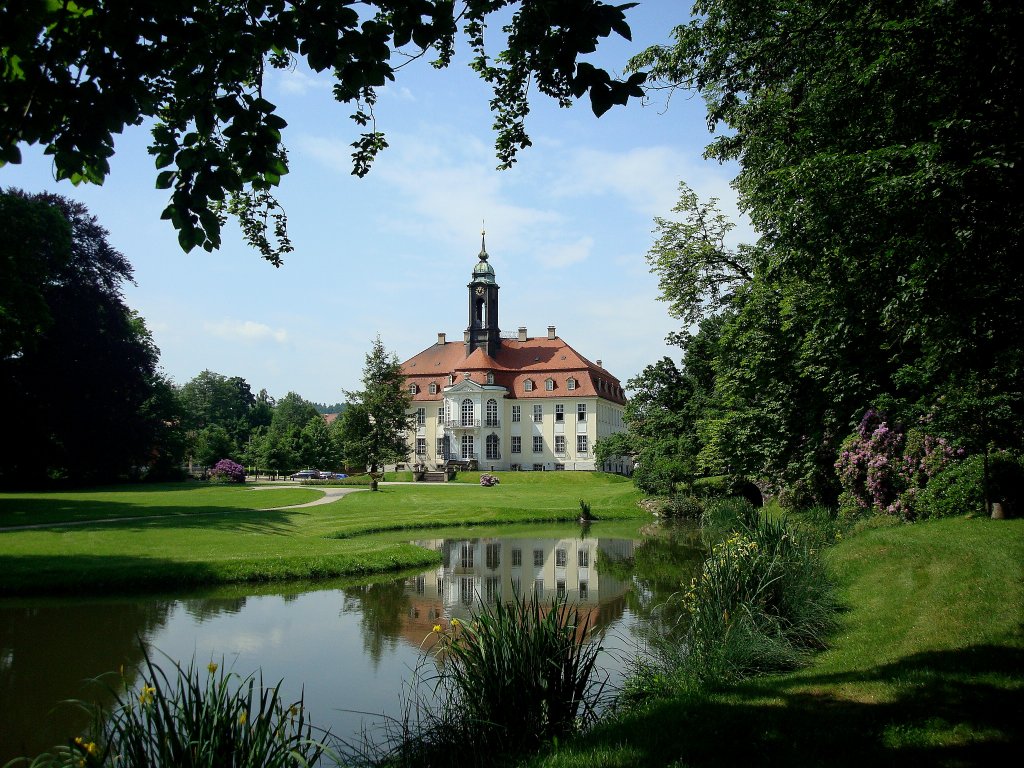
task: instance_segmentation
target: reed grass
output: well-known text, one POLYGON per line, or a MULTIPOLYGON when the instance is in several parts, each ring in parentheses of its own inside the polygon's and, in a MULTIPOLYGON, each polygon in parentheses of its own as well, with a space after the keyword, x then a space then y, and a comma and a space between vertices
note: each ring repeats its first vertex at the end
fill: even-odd
POLYGON ((314 739, 314 729, 308 720, 302 699, 287 705, 280 697, 280 683, 270 688, 253 674, 241 677, 212 662, 202 671, 192 662, 186 667, 174 661, 168 673, 146 654, 142 684, 136 686, 122 674, 118 686, 112 689, 116 703, 110 712, 79 703, 93 712, 94 722, 88 736, 81 736, 30 761, 20 761, 31 768, 304 768, 315 764, 325 752, 326 732, 314 739))
POLYGON ((529 598, 516 594, 512 600, 486 604, 466 623, 454 618, 447 627, 438 624, 428 642, 432 644, 408 697, 404 720, 391 732, 392 744, 368 763, 392 766, 488 766, 513 763, 519 758, 578 733, 595 722, 604 684, 594 678, 594 667, 602 647, 593 641, 591 620, 576 607, 559 598, 544 606, 532 593, 529 598))

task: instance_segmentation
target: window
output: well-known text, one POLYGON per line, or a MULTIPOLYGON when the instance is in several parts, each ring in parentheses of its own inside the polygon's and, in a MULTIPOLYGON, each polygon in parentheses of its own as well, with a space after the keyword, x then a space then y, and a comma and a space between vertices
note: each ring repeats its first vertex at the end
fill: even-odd
POLYGON ((474 549, 472 544, 468 543, 462 543, 460 550, 460 562, 462 568, 472 568, 474 564, 474 549))
POLYGON ((454 374, 449 374, 448 377, 448 385, 451 386, 454 384, 455 377, 454 374))
POLYGON ((556 585, 557 599, 564 599, 566 594, 566 583, 564 579, 562 580, 557 580, 556 585))
POLYGON ((570 377, 567 381, 567 389, 571 391, 576 389, 577 382, 575 378, 570 377))
POLYGON ((436 456, 439 458, 447 458, 446 453, 446 438, 442 437, 438 437, 436 443, 436 456))
POLYGON ((560 422, 564 421, 564 404, 555 404, 555 421, 560 422))
POLYGON ((511 436, 511 445, 510 449, 512 454, 520 454, 522 446, 521 443, 521 436, 511 436))
POLYGON ((498 417, 498 406, 495 399, 489 399, 486 404, 486 426, 491 427, 499 427, 500 423, 498 417))
POLYGON ((493 372, 488 372, 486 375, 486 382, 489 386, 494 384, 494 376, 493 372))
POLYGON ((475 458, 474 449, 474 437, 471 435, 463 435, 461 439, 461 446, 462 452, 461 456, 462 460, 469 460, 475 458))
POLYGON ((532 446, 534 453, 539 453, 543 452, 543 436, 534 436, 532 446))
POLYGON ((582 580, 579 584, 579 600, 584 601, 588 600, 589 596, 589 591, 588 582, 582 580))
POLYGON ((485 600, 489 603, 495 603, 500 597, 500 578, 496 577, 487 577, 485 580, 485 600))
POLYGON ((543 406, 539 404, 535 404, 533 407, 533 423, 542 423, 543 419, 543 406))
POLYGON ((517 405, 512 405, 512 422, 517 423, 521 421, 521 406, 517 405))
POLYGON ((549 378, 545 380, 545 391, 553 391, 554 387, 554 383, 553 379, 549 378))
POLYGON ((426 422, 426 412, 425 408, 419 408, 416 415, 417 421, 417 426, 425 426, 426 422))
POLYGON ((416 446, 415 448, 417 456, 426 456, 426 438, 421 438, 417 437, 416 440, 416 446))
POLYGON ((535 471, 544 471, 544 464, 540 463, 534 463, 532 466, 532 470, 535 471))
POLYGON ((555 463, 554 466, 554 471, 564 471, 565 469, 565 464, 563 463, 555 463))
POLYGON ((523 384, 524 390, 528 392, 533 391, 534 385, 533 381, 530 379, 526 379, 523 384))
POLYGON ((431 382, 429 386, 429 393, 432 395, 437 394, 437 384, 433 382, 431 382))
POLYGON ((581 455, 586 455, 588 452, 588 437, 585 435, 577 435, 577 453, 581 455))
POLYGON ((472 400, 466 397, 461 404, 461 426, 474 426, 474 404, 472 400))
POLYGON ((473 579, 470 577, 462 577, 460 580, 460 600, 464 605, 469 606, 472 604, 474 593, 473 579))
POLYGON ((564 455, 566 451, 565 435, 555 435, 555 455, 564 455))
POLYGON ((578 550, 578 567, 583 568, 589 567, 589 563, 590 555, 589 550, 585 548, 578 550))
POLYGON ((563 548, 560 548, 555 550, 556 560, 555 566, 561 568, 566 567, 567 561, 567 550, 563 548))
POLYGON ((587 408, 585 403, 579 403, 577 405, 578 421, 585 421, 587 416, 587 408))
POLYGON ((411 384, 409 387, 409 393, 413 395, 417 394, 418 388, 416 384, 411 384))
POLYGON ((487 568, 491 570, 496 570, 500 565, 500 557, 501 543, 492 543, 486 545, 485 552, 485 563, 487 568))
POLYGON ((522 550, 519 548, 513 548, 511 551, 511 567, 521 567, 522 563, 522 550))
POLYGON ((425 577, 421 575, 416 577, 415 584, 415 588, 416 594, 421 595, 425 594, 425 577))
POLYGON ((500 458, 499 443, 499 437, 495 434, 491 434, 486 437, 485 446, 485 451, 486 459, 491 460, 496 460, 500 458))
POLYGON ((535 567, 539 567, 543 566, 544 562, 544 553, 542 549, 533 549, 533 564, 535 567))
POLYGON ((543 578, 539 578, 534 580, 534 589, 535 593, 539 595, 543 595, 544 589, 544 582, 543 578))

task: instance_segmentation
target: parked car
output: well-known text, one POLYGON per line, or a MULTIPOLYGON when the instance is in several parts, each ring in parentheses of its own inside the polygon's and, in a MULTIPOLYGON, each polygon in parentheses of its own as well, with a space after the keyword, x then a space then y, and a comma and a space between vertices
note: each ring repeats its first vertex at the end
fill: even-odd
POLYGON ((295 480, 318 479, 322 476, 317 470, 303 470, 290 475, 290 479, 295 480))
POLYGON ((344 473, 334 473, 329 471, 327 472, 320 472, 319 475, 321 479, 343 479, 348 477, 348 475, 344 473))

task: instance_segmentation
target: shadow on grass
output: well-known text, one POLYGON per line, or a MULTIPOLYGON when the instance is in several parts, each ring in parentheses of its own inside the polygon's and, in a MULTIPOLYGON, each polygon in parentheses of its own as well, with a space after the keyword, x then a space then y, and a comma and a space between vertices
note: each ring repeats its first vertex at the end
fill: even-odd
POLYGON ((896 699, 880 703, 839 698, 831 694, 788 690, 789 677, 743 684, 735 691, 744 698, 768 697, 782 704, 735 703, 717 696, 659 702, 625 716, 612 727, 600 728, 587 738, 585 749, 617 751, 628 733, 625 765, 735 766, 983 766, 1024 765, 1024 648, 982 645, 960 650, 924 653, 858 673, 798 678, 797 685, 826 686, 856 683, 895 683, 896 699))
POLYGON ((289 510, 264 510, 224 505, 200 505, 182 506, 171 504, 155 506, 134 504, 129 502, 67 499, 0 499, 0 528, 10 527, 11 531, 57 529, 73 526, 76 530, 101 530, 127 527, 152 529, 163 528, 230 528, 248 531, 285 532, 292 529, 289 519, 289 510))

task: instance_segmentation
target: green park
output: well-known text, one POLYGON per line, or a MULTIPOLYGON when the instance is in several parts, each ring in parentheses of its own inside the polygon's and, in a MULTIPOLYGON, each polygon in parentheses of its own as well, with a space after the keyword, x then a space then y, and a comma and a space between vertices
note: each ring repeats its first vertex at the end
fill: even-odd
POLYGON ((1021 26, 1024 4, 955 0, 696 0, 688 11, 667 0, 221 0, 0 2, 0 626, 0 764, 6 768, 436 768, 710 768, 720 766, 995 766, 1024 764, 1024 227, 1021 26), (466 229, 485 219, 476 260, 466 259, 466 229), (432 329, 469 319, 454 341, 432 329))

